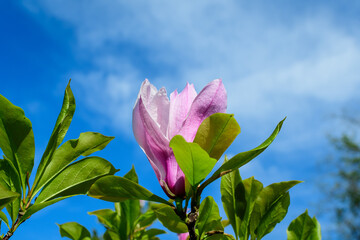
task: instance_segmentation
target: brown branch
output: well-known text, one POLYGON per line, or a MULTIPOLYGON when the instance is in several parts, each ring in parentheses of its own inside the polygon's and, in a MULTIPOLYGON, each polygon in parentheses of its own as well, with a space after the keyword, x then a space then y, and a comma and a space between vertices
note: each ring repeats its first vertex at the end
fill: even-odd
POLYGON ((192 240, 196 240, 197 238, 197 236, 195 230, 195 226, 198 215, 198 212, 190 212, 188 216, 188 220, 186 224, 188 229, 189 235, 189 239, 192 240))
POLYGON ((15 222, 9 230, 2 240, 6 240, 10 239, 11 235, 12 236, 19 225, 26 221, 26 218, 24 221, 20 222, 21 219, 24 214, 23 212, 19 212, 17 219, 15 222))
POLYGON ((8 240, 13 234, 13 233, 9 231, 4 237, 2 240, 8 240))

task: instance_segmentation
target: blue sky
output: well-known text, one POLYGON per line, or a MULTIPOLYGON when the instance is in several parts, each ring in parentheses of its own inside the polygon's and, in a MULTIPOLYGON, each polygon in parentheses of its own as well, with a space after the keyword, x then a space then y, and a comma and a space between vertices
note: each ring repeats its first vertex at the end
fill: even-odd
MULTIPOLYGON (((286 225, 308 207, 310 215, 319 214, 318 163, 328 155, 330 151, 326 135, 340 132, 343 128, 331 117, 343 110, 355 107, 359 101, 360 79, 360 4, 356 1, 339 2, 335 1, 274 1, 270 2, 250 1, 183 1, 179 4, 166 1, 102 1, 38 0, 0 1, 0 59, 1 93, 15 104, 23 108, 27 116, 33 123, 37 150, 36 161, 41 157, 61 106, 63 93, 68 80, 72 79, 72 88, 77 101, 77 111, 66 139, 77 138, 81 131, 94 131, 117 137, 99 155, 108 159, 124 174, 134 164, 143 185, 158 194, 164 196, 153 172, 144 155, 136 143, 131 130, 131 112, 141 83, 146 77, 158 88, 165 86, 169 93, 176 89, 181 90, 187 82, 194 83, 198 92, 207 83, 216 78, 222 78, 228 93, 228 113, 234 113, 243 130, 227 154, 232 155, 256 146, 264 140, 283 117, 288 117, 281 133, 271 147, 263 154, 240 171, 243 177, 253 176, 267 184, 294 179, 306 181, 291 191, 291 203, 287 218, 265 239, 286 239, 286 225)), ((85 197, 77 197, 57 204, 35 215, 20 227, 12 239, 60 239, 56 223, 76 221, 90 228, 98 228, 94 216, 88 216, 86 212, 110 206, 111 204, 85 197)), ((333 225, 327 216, 319 216, 324 231, 332 230, 333 225)), ((215 183, 206 193, 218 192, 219 183, 215 183)), ((175 239, 173 234, 161 239, 175 239)), ((220 195, 214 195, 215 199, 220 203, 220 195)))

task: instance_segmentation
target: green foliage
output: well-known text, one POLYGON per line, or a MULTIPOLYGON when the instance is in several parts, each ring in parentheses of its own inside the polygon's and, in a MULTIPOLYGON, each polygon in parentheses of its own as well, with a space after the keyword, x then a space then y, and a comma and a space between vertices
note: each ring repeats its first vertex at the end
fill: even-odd
MULTIPOLYGON (((169 145, 173 151, 177 162, 185 176, 186 193, 185 205, 182 199, 175 199, 176 206, 157 196, 141 186, 125 177, 107 176, 97 180, 89 190, 88 195, 97 198, 115 202, 120 201, 119 209, 127 208, 123 203, 130 200, 144 200, 162 203, 154 212, 162 224, 172 232, 183 233, 190 231, 193 236, 198 235, 197 239, 233 239, 233 237, 224 233, 224 225, 231 224, 234 230, 236 238, 247 239, 251 236, 254 239, 260 239, 268 233, 285 217, 290 202, 288 190, 299 182, 295 181, 273 184, 263 189, 262 183, 252 178, 242 180, 237 170, 263 152, 274 140, 278 134, 285 119, 280 122, 268 139, 258 146, 250 151, 239 153, 229 160, 225 157, 224 164, 209 178, 203 182, 212 170, 218 160, 240 132, 240 127, 231 114, 217 113, 204 120, 199 128, 193 143, 186 142, 182 136, 178 135, 172 138, 169 145), (222 202, 229 220, 222 223, 217 205, 211 197, 206 198, 200 204, 201 194, 205 187, 222 176, 221 186, 222 202), (191 213, 185 212, 191 198, 191 213)), ((112 233, 108 232, 105 238, 111 239, 112 233)), ((132 217, 126 221, 132 222, 136 217, 132 217)), ((129 231, 128 225, 125 231, 125 226, 123 232, 129 231)), ((150 220, 154 217, 150 215, 150 220)))
POLYGON ((0 186, 0 210, 4 208, 5 206, 13 201, 20 196, 19 195, 19 194, 15 192, 10 191, 0 186))
POLYGON ((287 230, 287 239, 290 240, 321 240, 321 232, 320 225, 316 218, 315 217, 311 218, 308 214, 308 213, 307 209, 306 211, 291 222, 287 230))
POLYGON ((202 202, 200 206, 199 213, 199 215, 197 223, 197 227, 199 235, 200 238, 204 237, 209 231, 221 231, 225 230, 221 222, 221 218, 219 213, 219 209, 216 203, 212 197, 208 195, 202 202))
POLYGON ((62 237, 67 237, 74 240, 91 240, 91 236, 89 231, 86 228, 79 224, 75 222, 69 222, 64 224, 58 225, 60 229, 60 233, 62 237))
POLYGON ((18 193, 18 197, 11 202, 6 205, 6 208, 9 214, 12 221, 14 222, 16 219, 18 215, 20 207, 20 196, 22 192, 21 190, 21 186, 20 179, 18 175, 16 170, 11 166, 10 162, 3 159, 0 159, 0 186, 9 191, 10 191, 18 193))
POLYGON ((115 174, 116 170, 111 164, 111 163, 104 159, 99 157, 88 157, 76 162, 72 164, 67 167, 62 171, 47 185, 43 189, 36 200, 36 203, 41 203, 58 197, 62 197, 71 195, 82 194, 86 194, 87 191, 94 182, 101 177, 111 174, 115 174))
POLYGON ((179 217, 171 207, 165 205, 155 210, 156 215, 159 220, 164 226, 165 227, 171 231, 177 233, 184 233, 188 231, 187 227, 183 220, 179 217))
POLYGON ((268 233, 272 231, 276 224, 280 222, 286 215, 290 202, 290 197, 287 191, 301 181, 289 181, 287 182, 274 183, 262 189, 256 199, 253 211, 251 215, 250 226, 250 234, 256 236, 259 240, 268 233))
MULTIPOLYGON (((360 239, 360 154, 360 148, 359 131, 360 123, 358 119, 350 116, 345 116, 343 125, 347 126, 346 131, 340 136, 332 137, 330 140, 335 151, 331 157, 326 163, 321 165, 326 171, 331 173, 331 185, 329 185, 329 180, 323 183, 327 186, 320 189, 325 192, 326 196, 327 209, 329 208, 333 211, 326 210, 326 213, 332 213, 332 219, 334 219, 337 226, 336 230, 339 237, 343 239, 360 239)), ((329 179, 327 175, 325 179, 329 179)), ((337 233, 331 233, 334 235, 337 233)))
MULTIPOLYGON (((46 168, 49 173, 48 165, 50 164, 50 159, 53 159, 52 156, 55 152, 63 140, 67 132, 73 117, 75 110, 76 105, 74 96, 70 87, 70 81, 66 88, 63 101, 62 107, 49 141, 47 146, 45 150, 36 173, 35 180, 37 186, 40 176, 41 178, 46 168)), ((54 160, 51 160, 53 166, 58 166, 58 164, 54 164, 54 160)), ((54 176, 54 174, 49 174, 50 176, 54 176)), ((48 178, 42 178, 43 180, 48 178)), ((38 190, 40 188, 36 186, 38 190)))
POLYGON ((222 200, 225 212, 234 230, 237 239, 246 240, 251 236, 251 239, 260 239, 272 231, 276 224, 280 222, 285 216, 290 203, 290 199, 288 191, 290 188, 299 183, 299 181, 294 181, 275 183, 263 188, 263 184, 252 177, 244 180, 241 179, 238 169, 222 177, 221 184, 221 190, 222 200))
MULTIPOLYGON (((156 210, 151 207, 147 208, 141 207, 139 199, 128 199, 124 201, 115 203, 115 211, 111 209, 103 209, 91 212, 88 214, 97 216, 99 222, 106 228, 106 231, 102 237, 105 240, 126 240, 130 239, 135 240, 154 240, 158 239, 157 235, 166 233, 164 230, 156 229, 155 228, 147 229, 156 219, 156 210)), ((60 235, 74 240, 83 238, 75 238, 85 233, 87 233, 83 236, 89 237, 94 240, 99 238, 94 233, 92 237, 89 232, 84 227, 77 223, 67 223, 60 225, 60 235), (73 233, 64 236, 62 227, 68 225, 72 226, 73 233)), ((128 173, 124 175, 124 178, 134 183, 138 183, 138 178, 134 168, 134 166, 128 173)), ((169 207, 166 205, 160 205, 162 206, 169 207)), ((159 205, 155 208, 158 209, 159 205)))
POLYGON ((257 147, 251 150, 244 152, 242 152, 236 155, 229 160, 224 161, 224 162, 220 168, 215 171, 211 177, 204 182, 202 186, 199 187, 199 193, 201 194, 202 190, 208 185, 222 176, 239 168, 246 164, 252 160, 260 154, 273 142, 280 131, 283 123, 285 120, 284 118, 276 127, 272 133, 269 138, 268 138, 261 144, 257 147))
POLYGON ((129 199, 136 200, 144 200, 157 202, 167 204, 172 206, 172 204, 160 197, 152 193, 148 190, 136 183, 124 177, 114 176, 106 176, 96 181, 91 187, 88 192, 89 196, 100 199, 113 202, 124 201, 129 199))
POLYGON ((35 146, 34 145, 34 137, 32 129, 32 125, 29 119, 25 117, 24 111, 20 108, 14 105, 8 100, 4 96, 0 95, 0 147, 5 155, 5 158, 16 171, 18 175, 23 191, 26 192, 27 181, 32 170, 34 163, 35 146))
POLYGON ((184 173, 191 186, 197 187, 199 183, 203 181, 210 172, 217 162, 216 159, 209 157, 208 153, 197 144, 195 143, 190 143, 186 142, 184 138, 179 135, 177 135, 172 138, 170 142, 170 146, 173 150, 176 159, 181 169, 184 173))
POLYGON ((5 213, 0 211, 0 228, 1 226, 1 222, 4 222, 8 228, 10 228, 8 219, 5 213))
POLYGON ((51 162, 48 162, 41 175, 38 170, 38 182, 34 191, 35 194, 43 187, 51 181, 71 163, 81 156, 87 156, 96 151, 102 150, 113 138, 105 136, 99 133, 89 132, 84 132, 86 133, 81 133, 78 139, 73 139, 66 142, 57 149, 52 155, 51 162))
POLYGON ((249 151, 240 153, 231 158, 229 161, 225 162, 224 163, 214 174, 214 175, 218 175, 222 172, 230 170, 235 170, 241 167, 247 163, 249 162, 260 154, 273 142, 280 131, 283 123, 285 119, 282 119, 276 127, 270 137, 257 147, 249 151))
POLYGON ((210 157, 219 160, 225 151, 231 144, 235 139, 240 132, 240 127, 235 119, 233 114, 215 113, 203 121, 200 126, 193 142, 199 144, 201 148, 208 152, 210 157))
POLYGON ((92 184, 101 177, 114 174, 117 170, 106 160, 98 157, 89 157, 76 161, 78 157, 88 155, 105 147, 113 138, 90 132, 80 134, 79 139, 68 141, 60 146, 70 125, 75 109, 75 100, 69 84, 66 89, 62 107, 49 141, 36 172, 34 183, 30 185, 29 181, 34 163, 34 139, 31 122, 26 118, 22 109, 14 105, 0 94, 0 147, 5 154, 4 159, 0 159, 0 210, 5 206, 12 221, 9 225, 5 214, 1 212, 1 218, 9 227, 9 234, 13 233, 22 222, 38 211, 52 204, 72 196, 86 193, 92 184))

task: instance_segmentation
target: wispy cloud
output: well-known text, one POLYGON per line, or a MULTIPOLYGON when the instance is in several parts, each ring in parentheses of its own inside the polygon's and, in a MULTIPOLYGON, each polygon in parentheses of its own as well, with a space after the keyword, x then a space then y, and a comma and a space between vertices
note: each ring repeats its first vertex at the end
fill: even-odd
POLYGON ((124 113, 132 107, 136 89, 144 78, 148 77, 160 87, 164 85, 172 90, 184 85, 186 81, 194 82, 199 89, 207 82, 219 76, 223 79, 228 90, 230 112, 235 112, 242 120, 259 124, 265 124, 269 127, 286 115, 294 122, 289 129, 293 135, 298 129, 311 128, 312 134, 306 131, 296 134, 296 141, 303 138, 305 142, 314 137, 313 129, 325 126, 321 123, 323 115, 357 97, 359 86, 359 72, 360 52, 359 39, 337 24, 335 13, 324 7, 318 7, 317 15, 312 15, 305 11, 290 12, 274 7, 269 11, 265 8, 255 4, 242 4, 232 1, 225 3, 221 1, 213 1, 205 3, 184 3, 175 5, 161 1, 130 3, 123 1, 93 1, 83 2, 43 1, 31 3, 24 1, 24 5, 39 17, 54 17, 66 23, 74 30, 76 38, 76 51, 85 58, 89 58, 95 70, 79 70, 73 78, 87 83, 83 85, 90 107, 102 114, 107 115, 115 127, 128 131, 132 114, 124 113))

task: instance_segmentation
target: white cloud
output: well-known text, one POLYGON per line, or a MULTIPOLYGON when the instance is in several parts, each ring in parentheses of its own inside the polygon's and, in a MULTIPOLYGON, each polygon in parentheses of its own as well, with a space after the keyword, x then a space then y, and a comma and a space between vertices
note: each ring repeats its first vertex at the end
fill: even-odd
POLYGON ((360 71, 358 67, 360 60, 360 52, 359 39, 336 24, 336 17, 333 12, 323 9, 312 15, 300 11, 288 13, 284 10, 273 8, 272 12, 258 5, 239 3, 235 1, 184 2, 177 4, 160 1, 143 2, 109 1, 88 1, 68 2, 58 1, 23 2, 27 7, 40 18, 45 14, 65 22, 74 29, 77 40, 77 51, 90 58, 96 69, 84 72, 80 71, 73 78, 84 79, 92 82, 83 85, 90 107, 108 116, 115 127, 128 131, 131 120, 131 112, 125 113, 131 109, 140 84, 147 76, 158 87, 164 85, 172 91, 176 88, 182 88, 186 81, 194 82, 198 90, 208 82, 221 76, 228 90, 229 102, 229 111, 235 113, 246 122, 251 122, 255 134, 259 135, 262 130, 254 125, 266 125, 267 130, 284 116, 288 116, 289 131, 295 138, 285 141, 291 146, 298 146, 322 135, 322 131, 314 131, 325 127, 321 122, 324 115, 358 96, 360 71), (144 60, 150 67, 140 65, 134 58, 144 60), (121 48, 129 49, 130 53, 122 53, 121 48), (132 47, 138 51, 131 51, 132 47))

